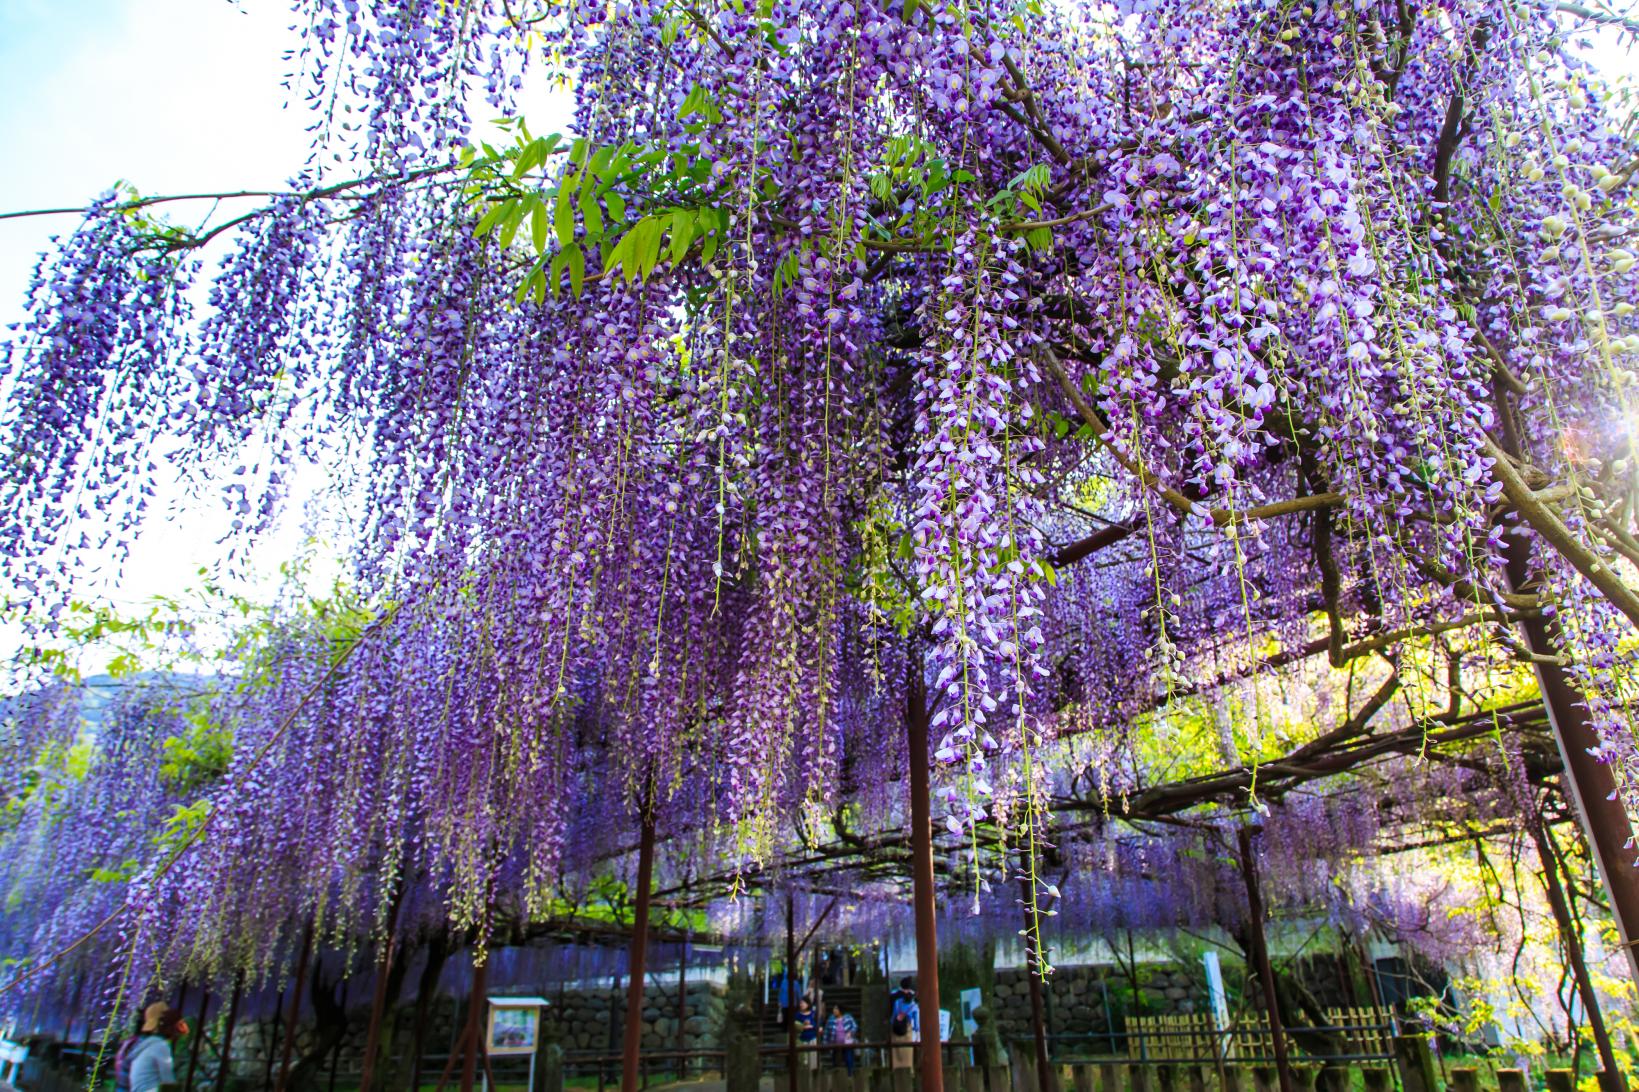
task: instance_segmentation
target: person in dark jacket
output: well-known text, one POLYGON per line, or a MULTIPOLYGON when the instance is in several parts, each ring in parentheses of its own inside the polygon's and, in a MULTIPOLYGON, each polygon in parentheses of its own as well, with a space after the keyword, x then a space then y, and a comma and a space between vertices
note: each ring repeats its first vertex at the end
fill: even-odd
MULTIPOLYGON (((803 1046, 811 1047, 818 1046, 819 1021, 817 1012, 807 996, 803 996, 797 1003, 795 1019, 799 1044, 803 1046)), ((815 1068, 818 1064, 819 1051, 809 1050, 802 1053, 802 1064, 808 1068, 815 1068)))
POLYGON ((895 1069, 914 1069, 914 1044, 919 1041, 920 1025, 919 1006, 916 997, 914 979, 907 977, 901 980, 900 988, 891 995, 892 1005, 890 1019, 891 1067, 895 1069))

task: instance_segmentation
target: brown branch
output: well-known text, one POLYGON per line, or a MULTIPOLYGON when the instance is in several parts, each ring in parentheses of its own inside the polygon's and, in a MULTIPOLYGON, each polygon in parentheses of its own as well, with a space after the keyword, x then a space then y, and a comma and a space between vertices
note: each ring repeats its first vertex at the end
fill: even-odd
POLYGON ((1639 20, 1614 13, 1601 12, 1576 3, 1562 2, 1555 5, 1557 11, 1604 26, 1617 26, 1639 35, 1639 20))
POLYGON ((1343 494, 1335 492, 1323 492, 1270 503, 1242 510, 1216 508, 1209 510, 1214 522, 1220 525, 1230 525, 1308 511, 1327 509, 1341 505, 1345 499, 1343 494))
POLYGON ((1449 200, 1449 174, 1462 133, 1461 124, 1464 107, 1464 96, 1459 82, 1451 94, 1437 143, 1434 162, 1431 174, 1434 184, 1432 194, 1433 200, 1443 204, 1449 200))
MULTIPOLYGON (((1456 153, 1464 134, 1464 115, 1466 108, 1462 74, 1454 74, 1454 85, 1437 143, 1432 175, 1434 183, 1432 197, 1435 202, 1444 204, 1449 200, 1450 176, 1456 153)), ((1470 64, 1485 49, 1489 36, 1489 30, 1483 24, 1472 33, 1466 59, 1470 64)))
POLYGON ((1459 618, 1416 626, 1408 626, 1363 639, 1344 648, 1337 666, 1359 657, 1417 637, 1429 637, 1489 622, 1499 625, 1510 626, 1518 623, 1523 615, 1535 612, 1518 612, 1505 614, 1492 610, 1469 612, 1459 618))
MULTIPOLYGON (((106 205, 106 211, 122 214, 161 204, 196 201, 217 201, 253 198, 293 198, 303 201, 320 200, 373 184, 385 186, 402 184, 443 173, 463 169, 460 163, 450 163, 435 167, 424 168, 397 176, 368 175, 308 190, 247 190, 151 196, 106 205)), ((25 210, 0 213, 0 220, 59 215, 85 214, 94 210, 96 205, 25 210)), ((229 226, 267 213, 271 207, 264 207, 213 229, 211 236, 229 226)))
POLYGON ((1293 498, 1241 510, 1201 505, 1163 482, 1160 478, 1116 447, 1109 435, 1109 428, 1067 374, 1054 351, 1049 349, 1041 355, 1048 369, 1077 413, 1092 432, 1095 438, 1117 461, 1120 465, 1174 508, 1186 515, 1197 514, 1204 516, 1220 527, 1229 527, 1252 521, 1337 506, 1345 499, 1341 493, 1329 492, 1293 498))
POLYGON ((1517 395, 1524 394, 1527 389, 1525 383, 1515 374, 1505 356, 1482 330, 1476 327, 1474 333, 1474 339, 1492 360, 1495 375, 1509 391, 1517 395))
MULTIPOLYGON (((1072 164, 1072 158, 1059 141, 1051 134, 1050 126, 1042 113, 1034 92, 1030 88, 1022 70, 1012 58, 1004 53, 1003 61, 1029 116, 1029 127, 1032 133, 1060 165, 1072 164)), ((997 105, 1007 108, 1005 102, 997 105)))
POLYGON ((1101 204, 1094 208, 1052 219, 1035 221, 1018 221, 1002 225, 1002 230, 1012 232, 1026 232, 1038 229, 1048 229, 1095 217, 1109 211, 1110 205, 1101 204))
POLYGON ((1111 524, 1077 541, 1062 547, 1049 556, 1049 562, 1055 567, 1061 568, 1072 564, 1108 546, 1113 545, 1131 536, 1143 525, 1137 519, 1111 524))
MULTIPOLYGON (((1299 759, 1290 758, 1258 765, 1257 778, 1260 795, 1273 797, 1287 792, 1301 784, 1358 768, 1371 760, 1395 753, 1414 753, 1482 737, 1494 732, 1493 711, 1481 711, 1463 724, 1430 732, 1428 722, 1419 722, 1401 730, 1299 759), (1283 779, 1277 784, 1270 784, 1274 778, 1283 779)), ((1200 804, 1244 799, 1252 784, 1252 770, 1246 767, 1147 790, 1131 795, 1122 814, 1147 818, 1182 811, 1200 804)), ((1065 810, 1092 810, 1105 808, 1105 801, 1080 801, 1065 810)), ((1539 703, 1521 703, 1528 714, 1540 713, 1539 703)))
POLYGON ((1353 740, 1363 734, 1367 729, 1371 720, 1390 702, 1400 686, 1399 674, 1395 671, 1363 705, 1340 726, 1293 751, 1289 760, 1302 761, 1353 740))
POLYGON ((1332 527, 1329 513, 1323 511, 1317 515, 1312 532, 1312 551, 1320 573, 1322 598, 1328 627, 1327 648, 1329 661, 1333 667, 1340 667, 1344 662, 1343 654, 1346 635, 1342 619, 1341 596, 1341 575, 1332 548, 1332 527))
POLYGON ((1108 428, 1069 377, 1054 352, 1050 350, 1042 354, 1045 362, 1069 401, 1100 443, 1122 466, 1175 508, 1186 515, 1201 511, 1189 498, 1161 482, 1159 478, 1118 449, 1110 439, 1108 428))
POLYGON ((1493 473, 1502 486, 1504 493, 1527 523, 1581 574, 1599 589, 1635 626, 1639 628, 1639 596, 1604 560, 1576 537, 1552 509, 1538 500, 1505 453, 1490 436, 1482 434, 1483 451, 1493 460, 1493 473))

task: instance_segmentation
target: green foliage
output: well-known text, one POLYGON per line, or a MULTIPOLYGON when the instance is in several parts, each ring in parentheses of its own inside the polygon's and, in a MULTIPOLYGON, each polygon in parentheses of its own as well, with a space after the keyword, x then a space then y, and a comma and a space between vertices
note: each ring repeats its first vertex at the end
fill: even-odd
POLYGON ((949 229, 942 217, 949 202, 945 198, 946 193, 977 180, 972 173, 964 169, 952 170, 933 144, 915 135, 905 134, 888 140, 881 162, 867 176, 867 185, 875 201, 867 217, 868 237, 902 241, 907 237, 931 243, 949 229))
POLYGON ((101 883, 125 883, 134 877, 141 868, 141 862, 134 859, 126 859, 113 868, 95 868, 90 871, 89 878, 92 882, 101 883))
POLYGON ((1090 442, 1097 436, 1091 425, 1086 423, 1076 426, 1067 418, 1056 411, 1049 410, 1044 416, 1046 424, 1056 439, 1063 439, 1074 431, 1074 438, 1083 442, 1090 442))
MULTIPOLYGON (((595 876, 583 891, 577 894, 563 893, 547 900, 535 913, 542 920, 573 921, 627 927, 633 923, 635 912, 635 900, 631 886, 627 882, 605 872, 595 876)), ((682 930, 706 931, 708 923, 702 910, 651 905, 649 919, 652 926, 682 930)))
POLYGON ((191 804, 178 804, 154 841, 164 860, 170 860, 187 848, 199 835, 210 813, 210 800, 198 800, 191 804))
POLYGON ((902 635, 908 634, 918 619, 917 590, 913 577, 914 543, 909 529, 895 517, 891 503, 879 494, 871 500, 866 517, 856 524, 861 540, 861 549, 846 574, 845 585, 851 594, 867 606, 874 618, 891 625, 902 635))
POLYGON ((155 598, 144 613, 124 614, 106 604, 96 605, 81 601, 70 602, 59 625, 52 628, 57 645, 35 645, 21 652, 22 667, 47 669, 55 678, 76 684, 84 678, 83 660, 91 652, 107 657, 100 670, 116 679, 128 678, 142 670, 171 639, 193 635, 197 628, 173 599, 155 598))
MULTIPOLYGON (((593 145, 583 137, 567 142, 559 133, 536 138, 521 119, 503 119, 499 124, 514 140, 500 148, 486 142, 464 151, 465 197, 478 216, 475 232, 510 250, 522 235, 531 258, 516 290, 516 300, 555 298, 565 285, 578 298, 588 281, 621 275, 629 282, 650 279, 660 268, 676 268, 692 259, 709 264, 728 237, 733 215, 778 206, 783 196, 773 178, 760 170, 720 173, 698 143, 593 145)), ((950 213, 961 205, 952 195, 978 180, 969 170, 953 169, 930 142, 908 133, 889 140, 881 161, 866 176, 873 202, 858 226, 851 219, 818 239, 794 230, 797 248, 847 249, 847 257, 863 257, 872 244, 893 249, 940 249, 951 228, 950 213)), ((1052 174, 1046 163, 1026 168, 986 203, 1006 215, 1042 216, 1052 174)), ((695 85, 680 104, 677 115, 688 133, 701 134, 724 119, 719 101, 703 86, 695 85)), ((1051 247, 1049 228, 1027 229, 1025 239, 1034 250, 1051 247)), ((776 292, 794 280, 795 265, 776 277, 776 292)), ((666 33, 675 36, 688 22, 680 19, 667 24, 666 33)), ((774 214, 773 221, 795 229, 803 225, 774 214)), ((770 43, 781 47, 769 23, 770 43)), ((1019 221, 1015 229, 1025 231, 1031 221, 1019 221)), ((781 264, 798 259, 794 251, 781 264)))
POLYGON ((941 1007, 950 1009, 953 1014, 960 1014, 960 996, 963 989, 980 988, 985 999, 995 998, 995 967, 996 945, 993 940, 977 944, 959 943, 943 947, 939 954, 939 987, 941 1007))
POLYGON ((189 725, 184 733, 163 740, 160 773, 162 783, 182 794, 192 794, 226 774, 233 755, 233 739, 231 728, 210 722, 207 707, 201 704, 184 715, 189 725))
POLYGON ((43 809, 48 817, 54 814, 57 801, 73 785, 83 781, 90 770, 97 754, 95 746, 89 739, 80 739, 69 745, 53 742, 47 744, 17 776, 14 790, 0 811, 0 830, 10 830, 28 807, 37 806, 43 809))
MULTIPOLYGON (((582 137, 565 145, 562 136, 532 137, 523 121, 511 120, 501 123, 515 134, 515 144, 500 150, 486 143, 468 152, 467 200, 481 212, 475 231, 482 237, 494 236, 503 248, 511 247, 525 224, 529 224, 528 243, 534 258, 518 288, 516 299, 557 297, 567 276, 569 290, 578 297, 584 290, 590 255, 597 255, 601 278, 619 270, 627 281, 650 278, 663 263, 675 267, 696 252, 702 262, 711 262, 728 233, 729 215, 720 204, 727 182, 713 177, 713 163, 692 144, 676 151, 664 145, 645 147, 632 142, 595 147, 582 137), (634 219, 633 204, 645 211, 634 219), (559 156, 567 157, 559 167, 552 162, 559 156)), ((678 113, 696 133, 723 117, 714 99, 698 86, 688 94, 678 113)))

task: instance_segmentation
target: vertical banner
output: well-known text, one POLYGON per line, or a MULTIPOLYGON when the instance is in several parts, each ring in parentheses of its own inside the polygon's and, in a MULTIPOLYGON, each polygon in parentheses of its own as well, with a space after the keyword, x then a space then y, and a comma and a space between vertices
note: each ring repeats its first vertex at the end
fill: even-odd
POLYGON ((1219 960, 1217 953, 1209 950, 1203 954, 1202 960, 1207 982, 1212 1017, 1215 1029, 1219 1032, 1219 1056, 1227 1056, 1229 1043, 1228 1031, 1230 1026, 1226 993, 1219 960))
POLYGON ((974 1011, 982 1005, 982 993, 980 989, 975 987, 962 990, 960 994, 962 1029, 965 1037, 971 1038, 978 1026, 972 1015, 974 1011))

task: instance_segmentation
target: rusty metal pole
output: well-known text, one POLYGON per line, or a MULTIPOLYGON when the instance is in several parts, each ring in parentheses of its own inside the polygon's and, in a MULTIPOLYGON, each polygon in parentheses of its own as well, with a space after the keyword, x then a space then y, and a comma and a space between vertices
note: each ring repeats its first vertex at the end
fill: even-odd
POLYGON ((939 991, 934 868, 933 864, 929 753, 929 717, 922 661, 919 652, 912 652, 908 671, 906 717, 913 856, 913 896, 917 958, 917 987, 921 1029, 918 1042, 921 1081, 920 1092, 943 1092, 942 1046, 939 1036, 939 991))
POLYGON ((636 900, 628 966, 628 983, 625 1025, 622 1034, 622 1077, 621 1092, 639 1092, 640 1078, 640 1055, 648 928, 655 835, 652 786, 645 790, 645 800, 642 806, 636 900))
POLYGON ((1281 1092, 1296 1092, 1294 1085, 1280 1013, 1273 967, 1269 956, 1264 925, 1265 911, 1252 843, 1253 828, 1243 825, 1237 833, 1241 869, 1247 892, 1249 919, 1247 933, 1251 956, 1258 973, 1266 1005, 1272 1046, 1281 1092))
POLYGON ((1599 1079, 1602 1092, 1623 1092, 1623 1083, 1597 994, 1592 984, 1583 954, 1581 938, 1576 931, 1558 869, 1558 855, 1551 836, 1540 816, 1534 814, 1527 817, 1527 824, 1538 850, 1548 899, 1583 1005, 1602 1068, 1599 1079))
MULTIPOLYGON (((1556 662, 1545 662, 1543 657, 1553 657, 1556 646, 1548 623, 1538 616, 1522 620, 1521 628, 1530 651, 1539 657, 1534 664, 1544 705, 1563 764, 1565 793, 1576 808, 1599 874, 1605 885, 1631 974, 1639 982, 1639 953, 1634 948, 1639 939, 1639 872, 1625 847, 1633 833, 1624 805, 1616 794, 1616 785, 1610 767, 1589 754, 1588 748, 1598 741, 1588 717, 1583 697, 1572 685, 1564 668, 1556 662)), ((1510 584, 1517 592, 1530 589, 1529 543, 1516 527, 1507 534, 1507 570, 1510 584)))

